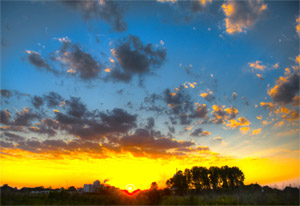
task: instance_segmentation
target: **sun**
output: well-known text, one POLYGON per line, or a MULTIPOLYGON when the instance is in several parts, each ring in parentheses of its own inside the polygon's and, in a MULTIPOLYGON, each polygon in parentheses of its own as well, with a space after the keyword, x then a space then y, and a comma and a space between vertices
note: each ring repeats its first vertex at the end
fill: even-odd
POLYGON ((127 186, 126 184, 126 189, 129 193, 133 193, 131 192, 135 191, 135 186, 133 184, 129 184, 127 186))

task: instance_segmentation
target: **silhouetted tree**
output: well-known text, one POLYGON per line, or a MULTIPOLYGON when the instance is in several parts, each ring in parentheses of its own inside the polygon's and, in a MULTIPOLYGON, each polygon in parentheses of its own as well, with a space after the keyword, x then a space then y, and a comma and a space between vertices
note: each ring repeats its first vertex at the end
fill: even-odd
POLYGON ((156 189, 157 191, 158 187, 158 186, 156 182, 152 182, 151 185, 150 190, 152 190, 156 189))
POLYGON ((155 205, 159 204, 161 200, 161 195, 159 189, 158 191, 158 186, 156 182, 152 182, 151 185, 150 189, 147 193, 147 194, 150 204, 155 205))
POLYGON ((188 184, 187 180, 185 176, 181 170, 179 170, 175 175, 166 182, 167 186, 175 191, 175 193, 181 195, 185 194, 188 189, 188 184))
POLYGON ((210 167, 209 170, 209 176, 210 182, 212 186, 213 191, 214 190, 217 190, 220 185, 220 172, 221 174, 220 168, 216 167, 210 167))
POLYGON ((76 192, 77 191, 75 187, 74 186, 70 186, 68 189, 68 191, 72 192, 76 192))
POLYGON ((210 189, 210 181, 208 176, 208 172, 207 168, 203 167, 196 167, 196 166, 191 169, 192 175, 192 183, 197 192, 201 191, 202 190, 206 190, 210 189))

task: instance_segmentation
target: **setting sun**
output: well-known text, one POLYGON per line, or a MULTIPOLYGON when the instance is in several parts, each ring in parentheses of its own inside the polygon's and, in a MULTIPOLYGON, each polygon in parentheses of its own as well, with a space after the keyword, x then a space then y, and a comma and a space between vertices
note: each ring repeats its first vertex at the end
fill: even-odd
POLYGON ((133 184, 128 184, 126 187, 126 189, 129 193, 133 193, 131 192, 135 191, 135 186, 133 184))

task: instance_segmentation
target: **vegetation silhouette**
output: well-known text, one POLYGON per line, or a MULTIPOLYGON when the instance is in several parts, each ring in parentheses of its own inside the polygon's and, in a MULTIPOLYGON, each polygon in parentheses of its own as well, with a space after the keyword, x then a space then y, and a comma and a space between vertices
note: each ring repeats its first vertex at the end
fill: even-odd
POLYGON ((183 195, 191 191, 195 193, 211 190, 217 191, 222 189, 223 190, 234 190, 234 189, 244 185, 244 174, 240 169, 236 167, 232 167, 224 166, 220 168, 218 167, 211 167, 208 169, 204 167, 198 167, 196 166, 191 169, 185 169, 184 173, 181 170, 177 171, 175 175, 166 182, 167 186, 173 190, 174 190, 177 195, 183 195))
POLYGON ((62 188, 58 189, 39 187, 31 188, 25 187, 21 189, 13 188, 7 185, 1 186, 1 205, 299 205, 299 188, 286 187, 284 190, 275 189, 267 186, 262 187, 257 184, 244 185, 244 174, 239 168, 226 166, 220 167, 212 167, 208 168, 196 166, 190 169, 180 170, 166 182, 167 188, 159 188, 156 182, 152 182, 148 190, 140 190, 137 192, 129 193, 109 185, 97 188, 95 192, 83 192, 82 189, 72 186, 67 189, 62 188))

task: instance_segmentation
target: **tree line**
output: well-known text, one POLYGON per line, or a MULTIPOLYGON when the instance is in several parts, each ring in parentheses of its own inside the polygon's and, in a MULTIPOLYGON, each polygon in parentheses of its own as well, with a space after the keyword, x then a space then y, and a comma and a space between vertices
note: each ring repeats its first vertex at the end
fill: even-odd
POLYGON ((233 190, 238 187, 244 185, 244 175, 242 171, 237 167, 230 167, 226 166, 218 167, 211 167, 208 169, 205 167, 199 167, 195 166, 190 169, 186 169, 183 171, 179 170, 173 177, 167 180, 166 185, 171 189, 177 194, 181 195, 186 193, 189 191, 194 191, 197 193, 212 190, 216 191, 221 190, 233 190))

